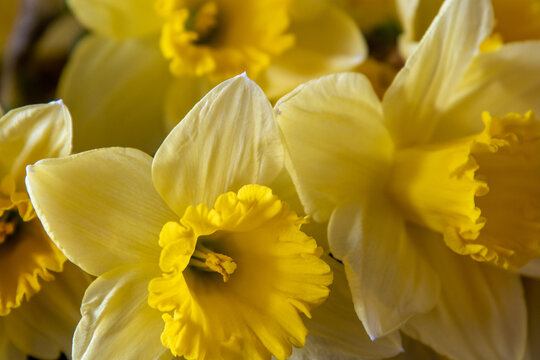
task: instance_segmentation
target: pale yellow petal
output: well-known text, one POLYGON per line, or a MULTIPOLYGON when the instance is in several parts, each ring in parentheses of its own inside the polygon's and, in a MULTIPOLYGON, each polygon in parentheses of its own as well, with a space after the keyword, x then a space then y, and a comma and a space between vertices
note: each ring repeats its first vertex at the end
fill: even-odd
POLYGON ((7 331, 4 325, 3 318, 0 318, 0 359, 13 360, 25 360, 27 359, 25 354, 14 346, 14 345, 9 339, 7 335, 7 331))
POLYGON ((59 86, 59 96, 63 98, 73 115, 74 123, 74 152, 109 146, 125 146, 134 147, 153 154, 166 135, 163 122, 163 104, 169 80, 167 65, 155 43, 136 39, 117 41, 94 35, 90 35, 80 42, 73 53, 61 78, 59 86))
POLYGON ((389 334, 403 326, 411 317, 431 310, 437 303, 441 284, 438 277, 419 251, 417 239, 408 234, 405 222, 391 201, 381 193, 373 192, 366 194, 364 203, 353 203, 338 207, 332 215, 329 225, 329 242, 332 253, 343 261, 355 305, 356 312, 363 323, 369 335, 374 338, 389 334))
POLYGON ((314 216, 317 221, 326 221, 335 205, 360 193, 380 179, 387 170, 393 148, 390 138, 384 127, 381 106, 367 79, 360 74, 346 73, 323 77, 300 86, 277 103, 275 109, 287 152, 287 166, 307 213, 314 216))
POLYGON ((62 272, 55 274, 55 280, 44 283, 41 291, 20 307, 12 311, 4 320, 8 337, 14 345, 25 353, 35 357, 48 359, 58 358, 62 352, 70 356, 72 344, 73 333, 80 318, 80 303, 85 290, 90 283, 90 277, 74 265, 67 262, 62 272))
POLYGON ((521 359, 524 355, 527 330, 526 310, 520 278, 516 275, 497 268, 476 262, 467 257, 452 253, 441 240, 440 236, 420 228, 413 228, 411 234, 421 245, 421 249, 441 279, 441 295, 438 304, 431 312, 412 317, 403 328, 404 332, 430 346, 439 353, 451 359, 476 360, 487 359, 521 359))
POLYGON ((434 139, 441 140, 469 134, 482 129, 481 112, 487 111, 494 116, 503 116, 509 113, 525 113, 530 110, 540 115, 540 84, 537 80, 540 75, 540 68, 536 59, 540 57, 540 41, 508 43, 495 51, 478 54, 458 86, 442 115, 434 135, 434 139))
POLYGON ((160 272, 156 262, 155 264, 145 264, 127 265, 116 268, 104 274, 92 283, 86 292, 81 307, 82 318, 74 334, 73 358, 78 359, 116 359, 121 360, 134 359, 157 360, 173 358, 170 351, 161 344, 160 337, 163 327, 163 322, 159 311, 149 307, 147 302, 149 281, 160 272))
POLYGON ((143 0, 67 0, 68 4, 75 15, 80 22, 90 29, 98 33, 118 38, 141 36, 153 32, 159 32, 162 22, 155 8, 155 1, 143 0))
POLYGON ((395 355, 402 350, 399 332, 395 332, 387 336, 372 341, 367 334, 361 322, 356 315, 350 291, 347 282, 343 265, 327 255, 324 259, 331 267, 334 275, 334 279, 328 299, 323 304, 313 311, 311 320, 305 323, 309 331, 305 347, 293 351, 292 359, 301 360, 307 359, 320 360, 333 359, 337 360, 362 359, 380 359, 395 355))
POLYGON ((159 232, 165 223, 176 218, 154 189, 151 179, 151 157, 135 149, 109 148, 91 151, 60 159, 44 160, 28 169, 27 186, 32 202, 38 215, 49 235, 58 246, 72 261, 91 274, 97 275, 123 264, 158 261, 160 249, 158 243, 159 232))
POLYGON ((429 140, 437 123, 437 118, 441 107, 445 105, 459 81, 467 69, 481 42, 490 34, 493 23, 493 16, 491 6, 488 0, 471 1, 467 0, 449 0, 444 5, 416 50, 407 61, 404 68, 398 73, 393 83, 387 91, 383 100, 383 105, 388 127, 398 147, 422 143, 429 140))
POLYGON ((537 258, 532 260, 527 264, 526 265, 519 269, 519 273, 526 276, 535 278, 540 279, 540 258, 537 258))
POLYGON ((199 101, 209 92, 212 88, 216 84, 206 77, 184 76, 180 77, 175 77, 170 84, 165 99, 165 115, 166 127, 169 131, 176 126, 194 106, 199 101))
POLYGON ((205 203, 211 206, 218 196, 228 191, 235 191, 245 184, 267 184, 277 176, 282 167, 282 146, 274 120, 271 106, 261 89, 243 74, 219 84, 198 103, 169 135, 157 152, 153 164, 153 178, 156 188, 172 209, 181 216, 188 205, 205 203))
POLYGON ((310 12, 308 16, 304 13, 300 16, 293 15, 290 30, 295 38, 295 46, 274 60, 264 76, 267 82, 263 88, 268 96, 272 99, 276 99, 297 86, 307 81, 324 75, 351 70, 365 59, 367 55, 367 46, 358 28, 352 19, 334 5, 330 3, 321 2, 310 12))
POLYGON ((43 158, 56 157, 68 155, 71 150, 71 117, 68 110, 61 101, 46 104, 32 105, 14 109, 0 118, 0 165, 0 178, 8 174, 14 177, 18 189, 24 189, 25 167, 43 158))

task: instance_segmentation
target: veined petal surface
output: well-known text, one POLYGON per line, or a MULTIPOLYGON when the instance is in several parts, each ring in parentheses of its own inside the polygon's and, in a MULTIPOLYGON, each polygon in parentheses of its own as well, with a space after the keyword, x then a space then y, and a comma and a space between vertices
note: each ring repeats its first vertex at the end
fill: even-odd
POLYGON ((59 96, 63 98, 73 115, 74 121, 74 151, 78 152, 106 146, 125 146, 138 148, 150 154, 154 153, 166 134, 163 123, 163 103, 170 77, 167 66, 157 46, 157 38, 145 39, 130 39, 120 41, 96 35, 89 35, 81 41, 75 49, 61 77, 59 87, 59 96))
POLYGON ((437 116, 468 67, 480 44, 491 32, 493 24, 493 15, 489 0, 449 0, 444 5, 423 38, 415 52, 411 56, 384 96, 383 105, 387 125, 398 147, 420 144, 428 141, 437 123, 437 116))
POLYGON ((269 98, 276 99, 300 84, 317 77, 333 73, 351 70, 365 59, 367 55, 367 46, 358 28, 352 19, 330 2, 321 1, 317 4, 309 3, 310 9, 299 14, 293 13, 290 31, 295 36, 295 44, 291 49, 274 60, 266 73, 267 84, 263 87, 269 98))
POLYGON ((147 0, 132 0, 128 1, 120 0, 67 0, 68 4, 76 16, 79 21, 92 30, 105 35, 118 38, 131 37, 135 37, 154 32, 158 32, 163 22, 155 9, 155 1, 147 0))
POLYGON ((155 187, 172 209, 181 215, 189 204, 202 204, 212 205, 219 195, 228 191, 236 191, 244 184, 263 184, 271 182, 278 174, 283 166, 282 146, 274 120, 271 106, 261 89, 244 75, 240 75, 217 86, 198 103, 169 135, 158 150, 154 159, 152 173, 155 187))
POLYGON ((159 360, 172 358, 170 351, 161 344, 160 340, 163 324, 159 311, 149 307, 147 302, 148 294, 148 284, 152 277, 159 273, 158 264, 136 264, 120 266, 102 275, 92 283, 86 292, 81 307, 82 318, 74 334, 73 358, 82 360, 93 359, 138 359, 159 360))
POLYGON ((387 172, 393 151, 393 145, 384 126, 381 105, 367 79, 360 74, 347 73, 327 76, 302 85, 279 101, 275 109, 287 152, 287 166, 307 213, 319 221, 327 220, 335 205, 362 192, 387 172))
POLYGON ((526 310, 521 282, 518 275, 476 262, 467 257, 454 254, 442 242, 439 235, 417 227, 411 227, 411 236, 421 243, 421 248, 429 262, 441 279, 441 295, 437 306, 428 314, 420 314, 410 319, 403 328, 406 334, 430 346, 439 353, 453 359, 522 359, 525 351, 527 325, 526 310))
POLYGON ((24 188, 25 167, 43 158, 56 157, 68 155, 71 150, 71 117, 68 110, 61 101, 46 104, 32 105, 14 109, 0 118, 0 180, 9 173, 13 177, 18 189, 24 188))
POLYGON ((324 260, 331 265, 334 276, 333 284, 328 298, 323 304, 313 311, 313 319, 306 323, 309 331, 304 348, 294 349, 291 359, 296 360, 323 360, 332 359, 336 360, 369 359, 377 359, 386 358, 397 354, 402 350, 399 331, 372 341, 367 334, 361 322, 355 312, 350 291, 347 282, 343 265, 329 256, 325 256, 324 260))
POLYGON ((33 166, 28 168, 27 187, 37 213, 51 239, 59 246, 74 263, 93 275, 99 275, 119 265, 142 262, 157 262, 160 251, 158 244, 159 233, 164 223, 177 218, 154 190, 151 178, 151 157, 144 153, 135 149, 109 148, 91 151, 64 158, 44 160, 33 166))
POLYGON ((334 255, 343 260, 356 311, 371 338, 377 338, 391 333, 397 330, 411 318, 432 309, 437 303, 441 285, 439 278, 418 249, 421 245, 407 231, 405 222, 390 200, 377 190, 364 195, 364 201, 339 206, 333 213, 329 225, 329 238, 330 248, 334 255))
POLYGON ((537 80, 540 75, 540 69, 536 60, 540 55, 540 41, 526 41, 506 44, 497 50, 478 54, 460 82, 447 106, 433 135, 433 140, 442 140, 471 134, 482 130, 483 126, 480 113, 487 111, 496 116, 503 116, 509 113, 525 113, 530 110, 540 115, 540 84, 537 80))

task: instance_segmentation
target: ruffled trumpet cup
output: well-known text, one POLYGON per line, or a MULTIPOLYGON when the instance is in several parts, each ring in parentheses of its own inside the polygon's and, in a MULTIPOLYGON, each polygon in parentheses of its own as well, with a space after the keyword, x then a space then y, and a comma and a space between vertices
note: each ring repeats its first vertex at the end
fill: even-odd
POLYGON ((540 54, 540 42, 523 42, 504 45, 495 51, 481 53, 479 47, 492 31, 493 17, 490 1, 449 0, 445 4, 415 51, 393 81, 381 103, 366 78, 357 74, 339 74, 308 82, 277 102, 276 111, 287 152, 286 163, 307 213, 320 221, 329 220, 328 234, 331 252, 344 262, 357 313, 373 338, 400 329, 450 358, 466 359, 521 358, 525 350, 526 312, 519 277, 506 269, 516 270, 540 254, 539 226, 540 174, 539 122, 529 110, 539 111, 540 86, 537 80, 540 68, 530 54, 540 54))
POLYGON ((66 262, 66 258, 50 240, 36 216, 24 183, 25 167, 41 159, 68 155, 71 148, 71 118, 67 109, 60 101, 47 104, 33 105, 12 110, 0 118, 0 195, 0 358, 5 359, 23 358, 27 355, 43 358, 56 358, 63 352, 70 355, 72 335, 79 317, 79 307, 83 292, 88 284, 88 278, 78 269, 66 262))
POLYGON ((221 84, 209 93, 169 135, 154 158, 134 149, 113 148, 96 150, 57 160, 43 161, 28 169, 27 181, 36 210, 49 234, 71 260, 99 278, 87 290, 82 307, 83 318, 74 336, 74 358, 116 358, 120 350, 123 358, 140 357, 154 359, 175 355, 191 359, 268 359, 273 355, 282 360, 291 354, 292 346, 303 347, 307 332, 300 313, 310 317, 311 309, 326 299, 332 278, 330 267, 320 258, 322 250, 313 239, 299 230, 305 219, 298 216, 267 187, 282 169, 282 149, 270 104, 260 89, 245 76, 239 76, 221 84))

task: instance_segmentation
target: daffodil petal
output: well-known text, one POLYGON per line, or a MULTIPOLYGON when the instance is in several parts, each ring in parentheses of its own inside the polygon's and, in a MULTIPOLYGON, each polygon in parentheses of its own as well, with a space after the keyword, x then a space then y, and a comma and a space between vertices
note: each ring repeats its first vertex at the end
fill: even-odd
POLYGON ((207 77, 203 77, 187 76, 175 77, 168 88, 165 100, 165 115, 166 127, 170 130, 174 128, 186 115, 193 107, 200 100, 210 91, 215 84, 207 77))
POLYGON ((117 38, 131 37, 135 37, 154 32, 158 32, 163 22, 159 16, 155 8, 155 1, 141 0, 132 0, 128 1, 120 0, 67 0, 68 4, 75 15, 80 22, 90 29, 98 33, 117 38))
POLYGON ((282 146, 274 120, 271 106, 261 89, 243 74, 219 84, 201 100, 169 135, 158 150, 153 163, 152 176, 157 190, 176 213, 182 215, 189 204, 202 204, 212 205, 218 196, 228 191, 236 191, 245 184, 267 184, 277 176, 282 167, 282 146))
POLYGON ((334 276, 333 284, 328 299, 313 312, 311 321, 306 322, 309 331, 305 347, 294 350, 292 359, 301 360, 311 359, 316 360, 337 359, 341 360, 352 359, 380 359, 396 355, 402 350, 399 332, 394 332, 387 336, 372 341, 367 334, 361 322, 356 315, 350 291, 347 282, 343 265, 328 256, 324 260, 331 265, 334 276))
POLYGON ((32 105, 23 107, 12 110, 0 118, 0 165, 0 178, 8 174, 14 177, 18 189, 24 189, 25 167, 43 158, 56 157, 68 155, 71 150, 71 117, 68 110, 60 100, 46 104, 32 105))
POLYGON ((305 83, 277 102, 275 109, 287 152, 286 165, 296 186, 307 213, 319 221, 327 220, 336 204, 362 193, 387 170, 393 148, 390 138, 384 127, 381 105, 369 82, 363 75, 351 73, 328 76, 305 83))
POLYGON ((160 312, 150 307, 147 302, 148 294, 148 284, 152 277, 159 273, 159 268, 156 264, 141 264, 120 266, 102 275, 92 283, 86 292, 81 307, 82 318, 75 332, 74 338, 73 355, 74 359, 142 359, 155 360, 172 358, 171 352, 161 344, 160 338, 163 327, 163 323, 160 312))
POLYGON ((67 262, 62 272, 55 274, 55 280, 44 283, 41 291, 20 307, 12 311, 9 316, 5 317, 5 326, 7 330, 7 336, 15 346, 25 353, 38 358, 58 358, 61 352, 71 355, 73 333, 80 318, 79 307, 83 294, 90 282, 90 277, 84 273, 74 265, 67 262))
POLYGON ((426 314, 420 314, 410 319, 402 329, 406 334, 425 343, 444 356, 454 359, 521 359, 524 355, 527 333, 526 308, 521 284, 519 276, 491 266, 487 266, 451 252, 441 240, 440 236, 419 228, 414 228, 411 232, 411 236, 421 243, 421 247, 430 263, 441 279, 441 292, 438 304, 432 311, 426 314))
POLYGON ((119 265, 142 262, 158 261, 160 250, 158 243, 159 232, 165 223, 176 218, 156 192, 151 181, 151 157, 135 149, 109 148, 91 151, 59 159, 42 160, 28 169, 27 187, 36 211, 48 234, 57 245, 72 261, 91 274, 99 275, 119 265))
POLYGON ((437 302, 440 290, 440 280, 419 251, 417 241, 407 233, 405 222, 392 203, 382 195, 373 192, 366 196, 366 203, 353 203, 338 207, 332 215, 329 225, 329 240, 331 250, 335 256, 343 261, 355 305, 356 312, 363 323, 369 335, 373 338, 381 337, 399 329, 406 321, 418 314, 424 313, 432 309, 437 302))
POLYGON ((532 260, 527 264, 518 270, 521 275, 540 279, 540 258, 536 258, 532 260))
POLYGON ((525 113, 532 109, 536 114, 540 114, 540 83, 536 80, 540 74, 540 69, 536 60, 540 55, 540 41, 530 41, 506 44, 497 50, 478 54, 458 86, 447 108, 444 112, 434 135, 434 139, 442 140, 470 134, 482 129, 481 112, 488 111, 495 116, 502 116, 512 112, 525 113))
POLYGON ((384 96, 383 105, 388 127, 398 146, 405 146, 423 143, 429 140, 437 124, 437 116, 468 67, 481 42, 490 34, 493 24, 492 8, 489 0, 449 0, 443 6, 416 50, 407 61, 404 68, 398 73, 394 81, 384 96))
POLYGON ((163 123, 163 103, 169 81, 168 67, 157 46, 150 41, 134 39, 119 41, 91 34, 80 42, 73 53, 61 78, 59 86, 59 96, 63 98, 73 115, 74 123, 74 151, 78 152, 106 146, 125 146, 134 147, 153 154, 166 134, 163 123))
POLYGON ((320 2, 325 6, 309 4, 316 9, 309 12, 309 16, 293 16, 290 31, 295 37, 295 46, 273 61, 266 74, 265 93, 272 99, 278 98, 302 83, 327 74, 351 70, 365 59, 367 55, 367 46, 358 28, 353 20, 333 4, 328 2, 320 2))
POLYGON ((4 326, 3 319, 4 318, 0 318, 0 359, 19 360, 26 360, 27 358, 25 354, 15 347, 13 343, 9 339, 7 335, 7 331, 4 326))

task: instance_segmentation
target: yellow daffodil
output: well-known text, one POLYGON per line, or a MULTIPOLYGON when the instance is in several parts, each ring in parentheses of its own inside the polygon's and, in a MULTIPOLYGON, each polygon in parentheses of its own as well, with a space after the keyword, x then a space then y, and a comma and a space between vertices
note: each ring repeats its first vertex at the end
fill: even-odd
POLYGON ((371 30, 375 27, 396 17, 395 0, 332 0, 341 6, 344 10, 352 16, 363 31, 367 31, 371 30))
MULTIPOLYGON (((497 49, 502 43, 532 40, 540 40, 540 1, 536 0, 491 0, 495 18, 494 28, 492 34, 481 45, 481 50, 486 51, 497 49)), ((417 44, 427 29, 445 0, 397 0, 397 9, 404 29, 404 33, 400 40, 400 47, 404 55, 408 56, 417 44)))
POLYGON ((172 0, 125 1, 121 0, 71 0, 67 2, 78 19, 94 32, 80 42, 66 67, 59 86, 59 93, 71 110, 76 123, 74 141, 76 151, 111 145, 133 146, 154 153, 166 133, 165 128, 171 129, 203 95, 219 82, 245 71, 258 83, 271 98, 276 99, 303 82, 327 74, 351 69, 363 60, 367 51, 363 38, 353 20, 328 0, 255 0, 251 1, 199 0, 180 1, 172 0))
MULTIPOLYGON (((311 310, 326 299, 332 278, 330 267, 320 258, 322 250, 313 239, 299 229, 307 220, 299 216, 269 188, 282 170, 282 147, 270 104, 261 89, 245 76, 238 76, 219 85, 205 96, 167 137, 153 159, 141 151, 128 148, 108 148, 95 150, 60 159, 45 160, 27 169, 27 181, 34 206, 48 233, 69 259, 99 278, 87 289, 82 306, 83 317, 74 335, 74 358, 135 358, 154 359, 169 358, 173 355, 190 359, 269 359, 272 354, 280 360, 291 355, 292 346, 303 347, 307 331, 300 314, 311 317, 311 310)), ((400 350, 395 335, 367 349, 388 356, 400 350)), ((319 331, 317 338, 324 338, 340 329, 337 320, 332 331, 319 331)), ((366 344, 367 335, 361 333, 353 337, 366 344)), ((352 344, 347 351, 359 346, 352 344)))
POLYGON ((25 166, 44 158, 68 155, 71 147, 71 117, 61 101, 48 104, 28 106, 10 111, 0 118, 0 217, 0 359, 24 359, 28 355, 50 359, 57 358, 61 352, 71 353, 71 340, 75 326, 80 317, 78 310, 83 293, 88 283, 86 275, 68 262, 64 256, 50 240, 36 217, 24 184, 25 166))
POLYGON ((331 252, 344 262, 357 313, 373 339, 399 329, 451 359, 520 359, 524 355, 526 334, 526 310, 519 276, 503 268, 516 269, 540 253, 538 230, 540 125, 529 110, 540 113, 539 63, 540 42, 517 42, 501 46, 497 51, 480 53, 477 48, 491 33, 494 21, 490 1, 452 0, 445 4, 417 48, 397 75, 381 102, 364 76, 350 73, 328 76, 301 86, 278 102, 276 110, 287 153, 286 163, 308 214, 321 221, 329 219, 328 233, 331 252))

